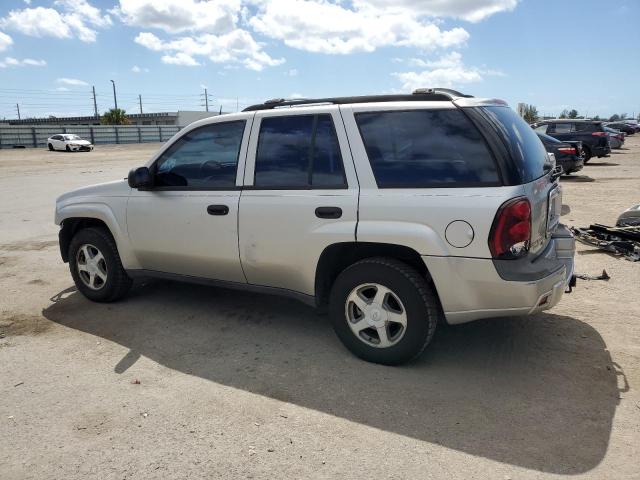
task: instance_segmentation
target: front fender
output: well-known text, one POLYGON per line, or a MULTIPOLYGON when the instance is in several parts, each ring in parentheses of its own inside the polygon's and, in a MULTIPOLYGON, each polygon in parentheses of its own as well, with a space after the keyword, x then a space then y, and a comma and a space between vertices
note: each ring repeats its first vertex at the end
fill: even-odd
POLYGON ((126 208, 127 198, 121 197, 109 197, 109 204, 100 201, 82 202, 75 202, 71 201, 56 205, 55 220, 55 224, 62 225, 65 220, 78 219, 94 219, 103 222, 109 230, 113 237, 116 243, 122 264, 125 269, 132 268, 139 268, 138 263, 133 255, 128 236, 126 226, 126 208))

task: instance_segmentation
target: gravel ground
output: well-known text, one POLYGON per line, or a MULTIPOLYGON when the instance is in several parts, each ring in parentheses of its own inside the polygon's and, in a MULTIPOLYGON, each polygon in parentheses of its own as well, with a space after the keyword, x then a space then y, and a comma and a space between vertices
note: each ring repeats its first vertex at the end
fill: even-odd
MULTIPOLYGON (((109 305, 90 303, 75 291, 67 266, 60 261, 53 212, 56 196, 75 187, 125 177, 130 167, 142 164, 159 145, 100 146, 92 153, 67 154, 40 150, 1 150, 0 160, 0 478, 116 479, 193 478, 465 478, 520 479, 558 477, 639 479, 640 435, 640 298, 640 265, 579 245, 576 271, 595 275, 606 269, 612 280, 582 282, 551 311, 526 318, 497 319, 438 329, 430 347, 416 363, 396 368, 367 364, 353 357, 339 344, 326 318, 293 300, 164 281, 141 282, 124 302, 109 305)), ((562 221, 570 225, 613 224, 620 211, 640 201, 640 134, 608 158, 594 159, 580 174, 564 179, 564 202, 572 208, 562 221)))

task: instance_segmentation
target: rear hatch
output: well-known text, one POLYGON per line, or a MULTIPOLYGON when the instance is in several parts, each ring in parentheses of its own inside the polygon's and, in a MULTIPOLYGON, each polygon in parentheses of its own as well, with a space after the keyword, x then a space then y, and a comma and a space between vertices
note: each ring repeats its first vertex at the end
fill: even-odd
POLYGON ((552 159, 547 153, 545 147, 532 128, 509 106, 491 106, 477 107, 482 111, 483 115, 491 124, 509 153, 511 161, 514 165, 517 176, 515 181, 522 185, 524 195, 529 200, 531 208, 531 238, 528 258, 536 258, 549 243, 553 232, 558 226, 562 202, 562 191, 557 179, 552 175, 554 167, 552 159))

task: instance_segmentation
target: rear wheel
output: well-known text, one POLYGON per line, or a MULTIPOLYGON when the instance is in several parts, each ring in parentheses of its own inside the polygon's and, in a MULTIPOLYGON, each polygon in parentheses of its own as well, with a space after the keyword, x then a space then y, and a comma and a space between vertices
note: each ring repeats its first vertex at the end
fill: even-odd
POLYGON ((53 151, 54 149, 52 144, 50 143, 48 143, 48 149, 49 151, 53 151))
POLYGON ((358 357, 371 362, 389 365, 397 365, 408 361, 420 355, 432 338, 440 316, 440 307, 435 292, 418 271, 406 264, 391 258, 369 258, 356 263, 344 270, 338 277, 333 285, 330 300, 330 314, 335 332, 346 347, 358 357))
POLYGON ((128 291, 133 283, 122 266, 114 239, 106 229, 100 228, 87 228, 76 233, 69 246, 69 264, 72 276, 76 286, 81 293, 89 299, 98 302, 110 302, 122 298, 128 291))
POLYGON ((583 160, 585 164, 591 159, 592 155, 590 148, 587 146, 583 146, 584 158, 584 160, 583 160))

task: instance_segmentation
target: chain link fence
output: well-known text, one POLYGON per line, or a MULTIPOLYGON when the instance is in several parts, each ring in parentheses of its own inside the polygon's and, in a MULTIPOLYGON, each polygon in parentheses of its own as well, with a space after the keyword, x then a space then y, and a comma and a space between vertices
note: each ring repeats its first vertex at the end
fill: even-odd
POLYGON ((132 143, 165 142, 183 127, 175 126, 136 126, 132 125, 122 126, 101 125, 91 126, 24 126, 0 125, 0 148, 33 147, 47 147, 47 139, 53 135, 66 133, 75 134, 95 144, 123 144, 132 143))

